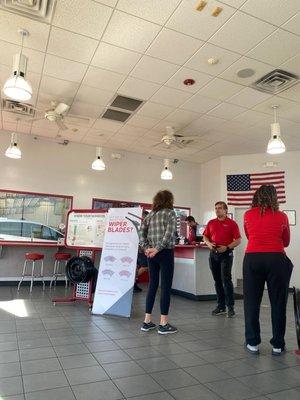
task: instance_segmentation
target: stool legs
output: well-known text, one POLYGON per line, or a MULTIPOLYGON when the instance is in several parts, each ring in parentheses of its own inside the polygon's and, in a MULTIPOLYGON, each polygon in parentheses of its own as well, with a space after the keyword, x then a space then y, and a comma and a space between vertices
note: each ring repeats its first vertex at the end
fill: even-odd
POLYGON ((50 289, 52 286, 54 280, 56 284, 56 282, 57 266, 58 262, 59 261, 55 260, 53 273, 50 283, 50 289))
POLYGON ((43 287, 43 292, 45 289, 44 274, 44 260, 41 260, 41 275, 43 287))
MULTIPOLYGON (((65 288, 69 287, 68 286, 68 282, 67 277, 65 272, 65 288)), ((65 262, 65 268, 66 266, 68 261, 65 262)))
POLYGON ((23 266, 22 276, 20 281, 19 281, 17 290, 19 291, 20 289, 21 283, 23 282, 25 274, 27 261, 26 259, 23 266))
POLYGON ((32 291, 34 279, 35 261, 32 262, 32 268, 31 279, 30 290, 30 294, 32 291))
MULTIPOLYGON (((66 275, 61 271, 60 260, 55 260, 54 266, 53 273, 50 283, 50 287, 51 289, 53 282, 55 286, 56 284, 57 278, 60 276, 64 276, 65 280, 65 285, 66 289, 68 287, 68 283, 66 275)), ((67 262, 66 260, 65 265, 66 267, 67 262)))
MULTIPOLYGON (((33 259, 32 262, 31 275, 26 275, 27 259, 26 259, 23 266, 22 276, 20 281, 19 281, 17 290, 19 291, 20 289, 20 287, 23 281, 25 276, 31 277, 30 278, 30 293, 32 292, 34 280, 36 276, 35 275, 35 262, 33 259)), ((41 277, 43 286, 43 290, 45 290, 44 273, 44 264, 42 259, 41 262, 41 266, 40 273, 39 277, 41 277)))

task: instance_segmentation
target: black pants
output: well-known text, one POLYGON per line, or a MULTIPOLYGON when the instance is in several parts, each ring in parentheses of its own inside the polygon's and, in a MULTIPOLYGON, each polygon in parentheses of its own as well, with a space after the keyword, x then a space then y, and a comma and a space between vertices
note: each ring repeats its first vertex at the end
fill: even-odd
POLYGON ((233 255, 232 251, 228 251, 224 253, 219 253, 211 252, 209 259, 210 268, 215 282, 215 286, 217 297, 218 307, 224 309, 226 305, 230 308, 234 306, 234 294, 231 270, 232 272, 233 255))
POLYGON ((149 258, 149 275, 150 279, 146 301, 146 313, 151 314, 155 300, 156 294, 159 284, 159 275, 161 275, 161 290, 160 307, 162 315, 168 315, 170 303, 170 299, 172 283, 174 271, 174 249, 163 249, 152 258, 149 258))
POLYGON ((271 313, 273 337, 270 342, 275 348, 284 348, 285 344, 284 340, 286 325, 286 308, 288 296, 289 283, 293 267, 292 263, 284 253, 247 253, 244 258, 243 267, 244 301, 246 343, 253 346, 257 345, 261 342, 259 317, 260 311, 260 306, 266 281, 267 284, 269 297, 271 305, 271 313))

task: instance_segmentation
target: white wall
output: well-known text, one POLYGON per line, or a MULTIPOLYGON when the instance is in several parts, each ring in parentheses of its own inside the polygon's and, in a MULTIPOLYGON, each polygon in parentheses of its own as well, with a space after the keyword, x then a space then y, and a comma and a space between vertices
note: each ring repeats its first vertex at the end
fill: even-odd
POLYGON ((217 158, 201 165, 200 192, 200 216, 199 223, 206 224, 210 219, 215 217, 214 210, 214 205, 216 201, 220 200, 224 200, 221 195, 222 191, 221 174, 221 162, 220 158, 217 158))

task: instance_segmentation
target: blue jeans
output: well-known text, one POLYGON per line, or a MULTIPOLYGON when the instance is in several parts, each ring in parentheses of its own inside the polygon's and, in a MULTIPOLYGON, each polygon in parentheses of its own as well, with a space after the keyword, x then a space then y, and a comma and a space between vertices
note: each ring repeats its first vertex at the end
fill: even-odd
POLYGON ((224 253, 219 253, 211 252, 209 259, 210 268, 215 282, 215 286, 217 298, 218 307, 222 309, 226 306, 230 308, 234 307, 234 294, 231 270, 232 272, 233 255, 232 251, 227 251, 224 253))

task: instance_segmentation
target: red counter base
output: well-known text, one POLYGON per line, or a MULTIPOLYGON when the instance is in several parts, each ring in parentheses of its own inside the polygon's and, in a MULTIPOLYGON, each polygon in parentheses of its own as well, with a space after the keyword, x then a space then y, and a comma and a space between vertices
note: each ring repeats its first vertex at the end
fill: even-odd
POLYGON ((295 354, 299 356, 300 356, 300 349, 296 350, 295 349, 295 354))

